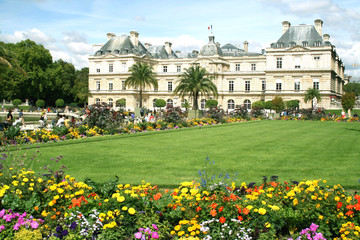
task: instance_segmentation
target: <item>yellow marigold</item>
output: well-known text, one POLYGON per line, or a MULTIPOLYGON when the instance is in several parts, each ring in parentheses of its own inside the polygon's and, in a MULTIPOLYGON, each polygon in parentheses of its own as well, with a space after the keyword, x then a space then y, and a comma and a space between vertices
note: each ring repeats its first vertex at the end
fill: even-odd
POLYGON ((258 212, 260 215, 265 215, 266 213, 266 209, 262 208, 260 208, 259 207, 258 212))
POLYGON ((117 196, 117 201, 120 202, 124 202, 125 201, 125 197, 123 196, 119 196, 118 198, 117 196))
POLYGON ((128 210, 128 207, 127 206, 123 206, 122 209, 124 211, 128 210))
POLYGON ((135 209, 131 207, 131 208, 128 209, 128 213, 132 215, 135 214, 136 210, 135 209))
POLYGON ((179 231, 181 227, 181 225, 176 225, 174 228, 175 231, 179 231))
POLYGON ((318 218, 321 220, 323 219, 323 216, 321 215, 320 214, 318 218))

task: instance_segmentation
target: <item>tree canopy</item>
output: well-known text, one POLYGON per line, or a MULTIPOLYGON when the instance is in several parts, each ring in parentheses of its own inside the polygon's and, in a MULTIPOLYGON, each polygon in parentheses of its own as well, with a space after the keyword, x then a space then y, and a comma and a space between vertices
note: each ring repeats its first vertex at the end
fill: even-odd
POLYGON ((360 84, 358 83, 353 82, 349 83, 348 82, 345 86, 344 84, 343 90, 344 92, 349 93, 354 93, 356 96, 360 96, 360 84))
POLYGON ((316 98, 319 103, 321 100, 321 95, 319 90, 312 88, 308 88, 310 89, 306 90, 304 100, 305 103, 309 101, 313 102, 312 103, 311 108, 314 108, 314 98, 316 98))
POLYGON ((206 95, 210 96, 211 94, 216 98, 218 94, 216 85, 212 81, 213 77, 209 75, 205 68, 203 68, 197 65, 198 66, 192 66, 186 70, 177 81, 178 84, 173 93, 176 94, 183 98, 186 96, 192 97, 193 101, 193 110, 198 110, 198 98, 202 95, 206 95))

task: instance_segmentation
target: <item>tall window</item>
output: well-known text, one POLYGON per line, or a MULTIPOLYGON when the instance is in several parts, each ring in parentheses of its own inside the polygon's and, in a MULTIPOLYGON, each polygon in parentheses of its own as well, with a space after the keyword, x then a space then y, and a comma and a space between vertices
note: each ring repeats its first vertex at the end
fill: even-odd
POLYGON ((172 99, 168 99, 167 102, 167 107, 173 107, 173 100, 172 99))
POLYGON ((114 99, 110 98, 108 100, 108 105, 111 107, 113 107, 113 100, 114 99))
POLYGON ((266 89, 266 80, 262 80, 262 91, 265 91, 266 89))
POLYGON ((123 80, 122 83, 122 90, 126 90, 125 80, 123 80))
POLYGON ((232 91, 230 92, 234 91, 234 81, 229 81, 229 91, 232 91))
POLYGON ((250 91, 250 81, 248 80, 246 81, 245 82, 245 91, 250 91))
POLYGON ((98 98, 96 98, 95 102, 97 103, 95 104, 100 104, 100 99, 98 98))
POLYGON ((122 62, 122 68, 121 66, 122 72, 126 72, 126 62, 122 62))
POLYGON ((300 79, 294 79, 294 89, 295 91, 299 91, 300 89, 300 79))
POLYGON ((100 70, 100 64, 97 64, 96 67, 96 72, 98 72, 99 74, 100 70))
POLYGON ((113 63, 110 63, 109 66, 109 72, 113 72, 113 63))
POLYGON ((256 71, 256 64, 251 64, 251 71, 256 71))
POLYGON ((277 58, 277 69, 281 69, 282 67, 282 58, 277 58))
POLYGON ((200 107, 201 109, 205 109, 206 103, 206 99, 202 99, 201 102, 200 107))
POLYGON ((166 68, 169 66, 163 66, 163 72, 167 72, 168 69, 166 68))
POLYGON ((177 72, 181 72, 181 66, 179 65, 177 65, 177 72))
POLYGON ((168 92, 171 92, 172 90, 172 83, 170 80, 168 83, 168 92))
POLYGON ((297 58, 294 58, 294 62, 295 68, 301 69, 299 68, 301 68, 301 63, 300 65, 301 60, 298 56, 297 58))
POLYGON ((234 100, 230 99, 229 101, 228 99, 228 110, 232 110, 235 109, 235 104, 234 100))
POLYGON ((282 89, 282 80, 281 79, 277 79, 276 82, 276 89, 277 91, 281 91, 282 89))
POLYGON ((96 90, 100 90, 100 81, 96 81, 96 90))
POLYGON ((109 90, 113 90, 113 82, 109 82, 109 90))
POLYGON ((317 67, 319 67, 320 57, 321 56, 315 56, 314 59, 315 63, 315 67, 319 68, 317 67))
POLYGON ((235 70, 238 71, 240 71, 240 64, 236 64, 235 66, 235 70))
POLYGON ((313 88, 319 90, 319 79, 313 79, 313 88))
POLYGON ((246 108, 247 109, 251 109, 251 101, 247 99, 247 100, 244 101, 244 105, 246 108))

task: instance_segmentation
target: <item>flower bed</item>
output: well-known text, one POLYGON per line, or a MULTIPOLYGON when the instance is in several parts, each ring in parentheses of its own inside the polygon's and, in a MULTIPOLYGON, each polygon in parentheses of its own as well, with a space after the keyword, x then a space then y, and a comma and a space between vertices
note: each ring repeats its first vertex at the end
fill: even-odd
POLYGON ((274 176, 269 182, 265 177, 263 184, 258 185, 242 183, 238 185, 231 181, 226 184, 230 177, 226 175, 217 183, 208 179, 201 171, 201 184, 193 181, 181 183, 176 189, 162 189, 143 181, 140 185, 120 184, 115 179, 102 184, 97 184, 89 180, 82 182, 61 173, 40 176, 33 171, 10 169, 8 173, 1 176, 0 199, 0 239, 39 239, 47 237, 51 239, 208 239, 270 239, 290 237, 295 239, 301 235, 314 237, 306 239, 357 239, 360 231, 360 196, 346 192, 340 185, 327 186, 325 180, 318 180, 295 182, 278 182, 274 176))

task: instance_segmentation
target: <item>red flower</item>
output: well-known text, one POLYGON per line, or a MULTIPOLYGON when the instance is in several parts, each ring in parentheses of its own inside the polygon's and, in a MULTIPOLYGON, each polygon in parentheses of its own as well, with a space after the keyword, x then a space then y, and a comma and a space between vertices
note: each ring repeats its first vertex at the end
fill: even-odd
POLYGON ((221 212, 223 211, 224 207, 222 207, 224 206, 220 207, 218 211, 221 212))
POLYGON ((341 208, 343 204, 342 202, 338 202, 337 205, 337 209, 341 208))
POLYGON ((238 220, 243 221, 243 217, 239 215, 238 218, 238 220))
POLYGON ((197 213, 198 212, 203 209, 199 206, 196 208, 197 213))
POLYGON ((243 211, 244 214, 247 215, 251 212, 246 208, 244 208, 243 211))
POLYGON ((219 221, 221 222, 219 223, 223 223, 221 224, 225 223, 226 219, 224 217, 220 217, 219 221))
POLYGON ((219 205, 215 203, 212 203, 210 207, 214 209, 219 205))
POLYGON ((348 213, 347 211, 345 215, 350 216, 355 212, 352 211, 348 211, 348 213))

